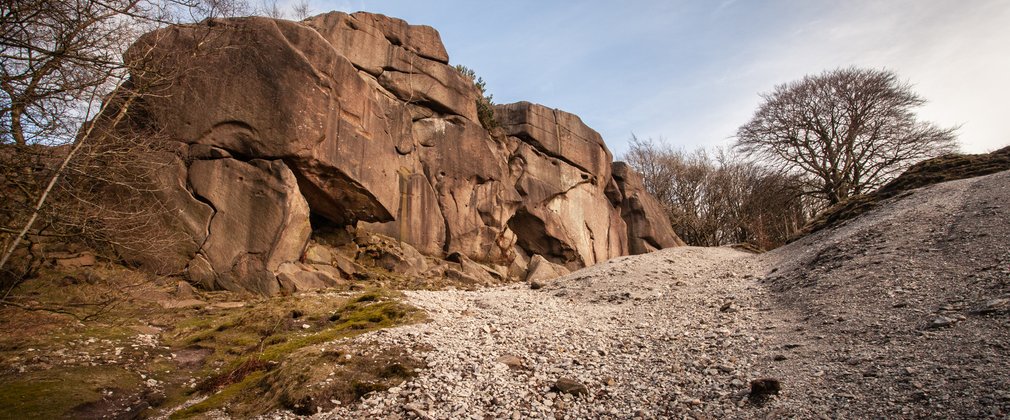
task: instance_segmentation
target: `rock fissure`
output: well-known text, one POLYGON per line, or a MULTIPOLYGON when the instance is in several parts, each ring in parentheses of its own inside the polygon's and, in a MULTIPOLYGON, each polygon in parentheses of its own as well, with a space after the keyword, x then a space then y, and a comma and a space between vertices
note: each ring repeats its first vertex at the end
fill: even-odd
MULTIPOLYGON (((203 240, 198 245, 197 252, 202 252, 207 241, 211 236, 211 229, 214 216, 218 213, 218 211, 213 202, 195 192, 191 184, 190 183, 188 191, 191 197, 197 201, 208 206, 212 210, 205 224, 203 240)), ((188 178, 186 182, 189 182, 188 178)))

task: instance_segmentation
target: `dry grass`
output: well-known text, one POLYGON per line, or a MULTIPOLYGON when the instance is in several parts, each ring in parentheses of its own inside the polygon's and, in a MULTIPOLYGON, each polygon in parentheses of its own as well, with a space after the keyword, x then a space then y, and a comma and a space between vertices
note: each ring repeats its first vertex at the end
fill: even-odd
POLYGON ((914 165, 901 175, 874 192, 853 197, 824 211, 806 225, 791 241, 821 230, 835 226, 845 221, 856 217, 876 207, 879 202, 894 197, 911 190, 938 183, 986 175, 1010 169, 1010 146, 988 154, 967 155, 955 154, 947 155, 924 161, 914 165))

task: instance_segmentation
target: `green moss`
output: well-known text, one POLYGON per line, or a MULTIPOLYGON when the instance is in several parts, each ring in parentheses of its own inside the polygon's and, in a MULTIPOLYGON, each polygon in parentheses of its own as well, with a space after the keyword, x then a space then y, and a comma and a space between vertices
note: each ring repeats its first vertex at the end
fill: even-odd
POLYGON ((139 388, 141 380, 139 376, 119 367, 111 366, 96 366, 94 367, 77 367, 53 368, 47 371, 28 373, 0 379, 0 418, 8 419, 21 418, 56 418, 81 417, 74 413, 74 409, 103 401, 102 391, 109 390, 120 394, 139 388))
POLYGON ((380 295, 376 292, 372 292, 363 294, 355 299, 354 298, 354 302, 373 302, 379 299, 380 295))
MULTIPOLYGON (((316 294, 266 299, 248 303, 245 307, 214 311, 170 310, 131 301, 105 317, 80 324, 65 316, 38 312, 26 313, 3 307, 5 317, 0 322, 6 331, 38 331, 27 338, 22 334, 8 334, 0 336, 0 360, 20 361, 27 347, 35 348, 42 355, 68 348, 98 354, 122 347, 124 360, 130 359, 132 372, 115 366, 81 367, 54 367, 45 372, 28 372, 17 376, 0 374, 0 418, 80 418, 99 417, 113 413, 115 402, 131 403, 145 397, 140 371, 164 384, 164 400, 147 401, 158 407, 175 407, 205 392, 211 396, 203 402, 174 414, 175 418, 196 416, 218 408, 225 408, 232 414, 255 416, 285 406, 283 402, 311 401, 316 406, 317 389, 307 389, 306 384, 324 381, 338 361, 348 386, 354 379, 387 387, 410 369, 400 372, 394 366, 384 375, 386 366, 398 363, 408 366, 411 362, 391 359, 380 366, 363 358, 324 360, 320 344, 334 340, 421 319, 422 313, 397 301, 395 292, 367 290, 359 295, 316 294), (138 333, 131 325, 157 325, 164 330, 160 334, 161 345, 168 348, 130 350, 138 333), (198 348, 207 350, 197 361, 182 362, 168 357, 169 353, 198 348), (273 393, 267 383, 282 385, 289 398, 273 393), (201 390, 186 386, 192 377, 209 385, 201 390), (305 372, 322 375, 313 382, 306 380, 305 372), (111 400, 102 393, 114 389, 114 396, 111 400)), ((152 291, 166 295, 173 285, 150 285, 152 291)), ((64 293, 54 289, 38 293, 64 293)), ((216 300, 235 299, 229 294, 216 300)), ((319 400, 328 402, 330 398, 319 395, 319 400)))
POLYGON ((237 397, 244 394, 258 383, 264 376, 266 372, 260 371, 248 374, 242 381, 230 385, 201 402, 182 410, 172 413, 170 419, 184 419, 213 410, 223 408, 237 397))
MULTIPOLYGON (((287 341, 265 348, 261 355, 262 359, 268 361, 279 361, 283 356, 300 348, 362 333, 368 331, 392 326, 408 314, 407 308, 397 302, 388 301, 362 305, 351 303, 336 311, 340 315, 338 323, 321 331, 307 335, 291 337, 287 341)), ((355 302, 361 302, 357 298, 355 302)))
MULTIPOLYGON (((276 370, 277 366, 294 364, 313 366, 309 369, 321 369, 323 364, 318 360, 320 351, 309 348, 341 338, 420 319, 417 311, 394 300, 388 292, 372 291, 353 297, 277 298, 265 301, 210 322, 206 320, 195 320, 179 325, 172 337, 173 342, 180 345, 194 345, 213 350, 213 355, 208 358, 201 376, 208 378, 197 387, 207 392, 224 388, 209 399, 177 414, 184 417, 226 406, 230 408, 243 407, 243 414, 255 415, 284 405, 283 400, 302 407, 298 401, 290 399, 289 395, 301 395, 296 386, 290 387, 286 385, 304 382, 305 375, 299 374, 289 377, 285 371, 276 370), (271 397, 263 397, 263 392, 235 392, 236 387, 246 389, 259 378, 268 378, 271 384, 285 384, 285 392, 269 393, 271 397)), ((270 390, 270 386, 264 388, 260 380, 260 389, 270 390)))
POLYGON ((239 417, 248 417, 277 408, 285 408, 303 416, 313 414, 320 410, 327 411, 335 406, 334 400, 344 404, 349 404, 369 393, 389 389, 416 375, 415 370, 423 366, 421 362, 412 358, 404 348, 382 346, 346 341, 321 346, 311 346, 300 349, 291 355, 276 368, 270 371, 259 384, 259 397, 254 400, 240 401, 233 405, 234 411, 229 413, 239 417), (355 355, 347 360, 344 355, 355 355))

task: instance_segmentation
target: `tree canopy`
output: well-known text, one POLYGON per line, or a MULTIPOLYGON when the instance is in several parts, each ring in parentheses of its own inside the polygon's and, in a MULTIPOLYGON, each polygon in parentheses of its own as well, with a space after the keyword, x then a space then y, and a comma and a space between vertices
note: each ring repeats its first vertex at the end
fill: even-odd
POLYGON ((919 121, 912 110, 924 104, 925 100, 913 92, 911 84, 901 81, 892 71, 849 67, 828 71, 816 76, 806 76, 801 80, 777 86, 772 92, 761 95, 764 100, 750 121, 738 129, 736 146, 745 154, 758 158, 784 171, 804 174, 806 182, 805 193, 834 204, 854 195, 869 193, 917 161, 956 151, 955 128, 941 128, 931 123, 919 121))

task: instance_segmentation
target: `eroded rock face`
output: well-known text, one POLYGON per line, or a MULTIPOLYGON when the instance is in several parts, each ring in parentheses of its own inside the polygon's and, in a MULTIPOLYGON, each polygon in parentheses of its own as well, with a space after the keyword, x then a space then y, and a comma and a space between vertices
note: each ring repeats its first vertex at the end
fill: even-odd
POLYGON ((147 127, 183 144, 175 170, 163 182, 165 200, 189 215, 170 223, 190 240, 172 255, 175 266, 185 265, 191 280, 205 286, 270 294, 325 287, 335 275, 319 268, 322 256, 302 254, 310 234, 309 220, 327 230, 381 233, 427 256, 459 259, 461 276, 524 276, 532 256, 569 271, 629 253, 677 244, 664 215, 651 208, 643 190, 612 174, 611 155, 600 136, 573 114, 526 102, 494 107, 502 128, 493 134, 479 124, 476 112, 477 88, 451 65, 437 31, 378 14, 332 12, 296 22, 264 18, 214 19, 199 24, 173 26, 144 35, 129 51, 127 59, 156 63, 158 77, 170 76, 172 83, 162 83, 150 73, 134 72, 131 82, 138 87, 153 82, 163 90, 131 109, 147 127), (501 270, 475 271, 475 263, 498 265, 501 270))
MULTIPOLYGON (((188 181, 187 168, 183 159, 176 154, 164 152, 157 159, 167 163, 163 169, 155 174, 155 183, 157 196, 166 209, 160 213, 161 230, 174 237, 170 249, 159 249, 156 253, 136 252, 129 249, 120 250, 121 254, 159 274, 174 274, 183 272, 207 238, 210 221, 214 211, 209 205, 196 199, 187 189, 188 181)), ((180 145, 180 153, 185 155, 186 145, 180 145)), ((140 232, 147 235, 160 233, 140 232)))
POLYGON ((504 129, 514 147, 509 166, 516 177, 516 190, 522 197, 522 205, 508 224, 516 235, 518 244, 530 255, 539 254, 551 261, 571 269, 576 269, 615 257, 627 254, 626 226, 620 215, 620 209, 613 205, 605 192, 611 181, 610 164, 611 155, 596 132, 586 126, 574 115, 533 104, 523 102, 495 107, 497 115, 502 115, 504 129))
MULTIPOLYGON (((514 183, 507 167, 508 151, 503 144, 494 141, 478 123, 458 118, 444 119, 443 130, 434 130, 430 136, 420 137, 423 141, 418 151, 422 167, 436 193, 445 222, 447 240, 445 253, 458 252, 474 260, 484 262, 502 262, 512 260, 510 254, 515 238, 507 228, 507 222, 513 215, 521 198, 515 191, 514 183)), ((420 125, 429 124, 421 120, 420 125)))
MULTIPOLYGON (((379 95, 359 76, 356 68, 312 28, 294 22, 259 17, 212 20, 202 24, 173 26, 144 35, 129 51, 127 59, 152 61, 171 68, 167 73, 180 72, 160 95, 145 97, 144 110, 163 134, 190 144, 215 146, 233 155, 267 159, 284 159, 296 176, 303 193, 315 212, 336 222, 392 220, 400 196, 395 180, 400 166, 412 167, 411 160, 402 158, 395 148, 402 142, 410 143, 410 119, 403 104, 379 95)), ((158 77, 135 71, 135 84, 159 83, 158 77)))
POLYGON ((684 246, 684 242, 676 235, 662 206, 655 198, 646 192, 642 177, 624 162, 614 162, 613 167, 614 178, 619 189, 621 201, 622 215, 627 225, 627 234, 630 254, 642 254, 669 247, 684 246))

